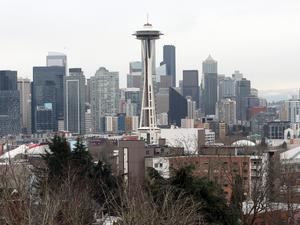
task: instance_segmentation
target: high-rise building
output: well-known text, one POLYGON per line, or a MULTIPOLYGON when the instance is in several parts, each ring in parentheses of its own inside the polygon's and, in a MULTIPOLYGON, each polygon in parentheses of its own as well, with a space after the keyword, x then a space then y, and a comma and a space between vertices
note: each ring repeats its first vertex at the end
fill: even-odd
POLYGON ((196 102, 192 100, 192 99, 189 95, 187 98, 187 118, 190 119, 196 119, 196 102))
POLYGON ((173 88, 169 88, 169 109, 168 116, 169 124, 180 126, 181 124, 181 119, 186 118, 188 114, 187 109, 187 99, 173 88))
POLYGON ((143 89, 141 108, 141 113, 139 131, 140 138, 147 140, 147 143, 152 144, 157 144, 158 142, 159 129, 157 126, 157 122, 155 106, 155 67, 155 40, 159 38, 162 34, 159 30, 154 30, 151 24, 148 23, 144 25, 142 30, 136 31, 135 35, 137 39, 141 40, 142 44, 143 74, 143 89))
POLYGON ((118 114, 119 104, 119 72, 111 72, 104 67, 100 67, 94 76, 90 78, 91 86, 91 108, 92 118, 94 130, 97 133, 102 133, 105 131, 105 127, 104 120, 105 116, 112 116, 118 114))
POLYGON ((90 88, 91 84, 90 83, 90 79, 86 79, 86 90, 85 88, 86 92, 85 90, 86 95, 85 93, 86 101, 85 99, 86 103, 90 104, 90 88))
POLYGON ((218 120, 224 122, 228 125, 235 125, 236 123, 236 103, 234 100, 228 99, 221 99, 216 105, 216 115, 218 120))
POLYGON ((20 98, 21 126, 21 132, 25 134, 30 134, 31 132, 31 83, 29 79, 23 78, 19 78, 17 82, 18 89, 20 94, 20 98))
POLYGON ((242 122, 247 120, 247 110, 248 112, 247 98, 250 96, 251 92, 251 82, 245 78, 240 79, 242 80, 237 80, 236 83, 236 98, 237 116, 237 120, 243 121, 242 122))
POLYGON ((57 66, 51 66, 49 67, 33 67, 32 99, 32 129, 33 133, 38 133, 49 132, 58 130, 58 121, 64 119, 64 87, 63 83, 65 75, 65 67, 57 66), (52 118, 46 120, 45 118, 52 118))
POLYGON ((232 74, 232 78, 236 81, 239 81, 243 79, 243 75, 244 74, 240 73, 241 72, 237 70, 233 72, 235 73, 232 74))
POLYGON ((167 113, 169 110, 169 88, 160 88, 160 89, 156 96, 157 98, 156 105, 158 114, 163 113, 167 113))
POLYGON ((129 74, 127 74, 127 87, 130 88, 142 88, 142 62, 138 61, 134 61, 136 62, 130 62, 129 65, 129 74))
POLYGON ((160 66, 156 68, 155 81, 156 85, 155 89, 155 93, 157 93, 159 90, 159 88, 168 88, 172 86, 172 77, 168 75, 167 74, 167 69, 166 64, 161 64, 160 66))
POLYGON ((227 98, 234 99, 235 97, 235 80, 230 77, 220 77, 219 75, 218 84, 218 100, 224 99, 227 98))
POLYGON ((17 71, 2 70, 0 73, 0 136, 9 135, 18 135, 21 131, 20 123, 21 125, 20 116, 20 94, 17 88, 17 71))
POLYGON ((65 130, 77 135, 85 133, 85 78, 83 72, 80 68, 69 68, 69 76, 66 76, 64 80, 65 100, 65 107, 64 126, 65 130))
POLYGON ((251 88, 251 96, 259 97, 258 96, 258 90, 254 88, 251 88))
POLYGON ((46 66, 50 67, 51 66, 57 66, 64 67, 66 72, 65 73, 67 76, 67 57, 64 53, 54 52, 48 52, 48 54, 46 58, 46 66))
POLYGON ((92 120, 91 111, 89 108, 87 111, 86 109, 85 116, 85 134, 89 134, 93 133, 93 125, 92 120))
POLYGON ((142 75, 142 72, 143 66, 141 61, 133 61, 135 62, 130 62, 129 65, 129 73, 133 75, 142 75))
POLYGON ((209 55, 207 59, 202 63, 202 70, 203 76, 202 91, 203 107, 202 111, 207 115, 215 115, 215 108, 218 98, 218 72, 217 68, 218 65, 216 60, 215 60, 209 55))
POLYGON ((141 104, 141 93, 139 88, 126 88, 125 91, 124 96, 125 94, 126 114, 128 116, 137 116, 140 114, 141 104))
POLYGON ((198 110, 199 106, 199 79, 198 70, 184 70, 183 73, 183 81, 182 92, 184 97, 186 97, 190 96, 192 99, 192 100, 196 102, 196 106, 198 110))
POLYGON ((175 46, 173 45, 164 45, 163 48, 163 60, 162 64, 165 64, 166 66, 166 75, 171 76, 171 81, 172 87, 176 87, 176 59, 175 46))
POLYGON ((292 99, 290 100, 286 100, 283 105, 281 111, 281 115, 280 115, 282 120, 290 121, 292 124, 299 123, 300 123, 300 100, 298 99, 292 99))

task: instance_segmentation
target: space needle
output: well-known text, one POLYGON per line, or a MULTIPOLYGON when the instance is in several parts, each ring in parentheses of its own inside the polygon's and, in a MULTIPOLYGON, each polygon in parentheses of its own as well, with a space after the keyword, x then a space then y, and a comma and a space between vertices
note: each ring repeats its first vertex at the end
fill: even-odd
POLYGON ((160 38, 161 32, 153 29, 152 25, 148 21, 141 30, 136 31, 133 35, 139 40, 141 40, 142 48, 143 75, 143 89, 141 109, 140 118, 140 122, 138 130, 139 135, 140 139, 144 139, 149 144, 157 144, 160 134, 160 130, 157 126, 157 120, 155 106, 155 97, 153 84, 153 80, 155 69, 155 40, 160 38))

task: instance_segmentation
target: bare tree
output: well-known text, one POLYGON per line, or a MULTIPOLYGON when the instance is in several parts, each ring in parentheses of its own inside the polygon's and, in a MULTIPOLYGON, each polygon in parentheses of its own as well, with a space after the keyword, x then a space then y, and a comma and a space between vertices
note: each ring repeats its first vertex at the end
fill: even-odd
POLYGON ((138 193, 134 198, 124 197, 123 200, 124 208, 120 212, 118 225, 168 225, 205 225, 204 218, 199 214, 198 210, 201 205, 195 202, 190 198, 181 196, 175 199, 171 190, 168 190, 163 197, 162 205, 158 205, 150 195, 142 191, 138 193))

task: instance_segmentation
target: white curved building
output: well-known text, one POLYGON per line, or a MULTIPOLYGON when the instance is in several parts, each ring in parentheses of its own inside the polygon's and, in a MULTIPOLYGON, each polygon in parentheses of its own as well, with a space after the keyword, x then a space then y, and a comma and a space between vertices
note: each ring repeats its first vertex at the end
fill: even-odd
POLYGON ((0 156, 0 161, 5 161, 5 162, 16 159, 23 156, 34 156, 38 157, 41 155, 46 153, 46 151, 50 151, 49 148, 50 147, 46 144, 31 144, 27 145, 23 144, 18 147, 17 148, 7 152, 0 156))
POLYGON ((236 147, 254 147, 257 145, 253 142, 248 140, 237 140, 239 141, 235 141, 234 144, 233 142, 231 146, 236 147))

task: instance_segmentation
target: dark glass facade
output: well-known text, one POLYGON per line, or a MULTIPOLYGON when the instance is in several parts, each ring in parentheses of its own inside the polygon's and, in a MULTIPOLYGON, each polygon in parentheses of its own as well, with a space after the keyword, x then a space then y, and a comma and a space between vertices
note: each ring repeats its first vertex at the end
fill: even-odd
POLYGON ((65 77, 64 85, 65 87, 65 120, 64 118, 65 126, 65 130, 69 131, 74 134, 85 134, 85 78, 80 68, 74 68, 69 70, 69 76, 65 77))
POLYGON ((176 87, 176 57, 175 46, 171 45, 164 45, 163 50, 163 61, 162 63, 166 65, 166 75, 168 75, 172 77, 171 81, 172 83, 172 87, 176 87))
POLYGON ((198 70, 184 70, 183 73, 183 88, 182 86, 183 95, 184 97, 191 96, 193 101, 197 102, 196 103, 196 107, 199 108, 199 79, 198 70))
POLYGON ((0 71, 0 136, 9 135, 17 135, 20 133, 21 129, 20 105, 20 94, 17 88, 17 71, 0 71))
POLYGON ((37 129, 40 127, 39 123, 43 123, 43 121, 39 121, 37 116, 36 118, 38 107, 51 106, 52 114, 52 125, 48 127, 44 130, 46 132, 50 130, 54 131, 58 131, 58 120, 64 120, 64 87, 63 83, 65 75, 65 67, 55 66, 50 67, 33 67, 33 73, 32 96, 32 127, 33 133, 40 132, 44 132, 43 130, 37 129))
POLYGON ((173 88, 169 88, 169 107, 168 118, 169 124, 180 126, 181 124, 181 119, 186 118, 187 114, 187 99, 179 93, 173 88))
POLYGON ((204 76, 203 94, 203 110, 206 116, 207 115, 214 115, 216 114, 215 110, 218 96, 218 77, 217 73, 206 73, 202 75, 204 76))
POLYGON ((248 102, 248 97, 250 96, 251 92, 251 81, 244 78, 243 79, 236 82, 236 99, 237 106, 236 104, 237 112, 237 119, 241 121, 245 121, 247 120, 248 102))

